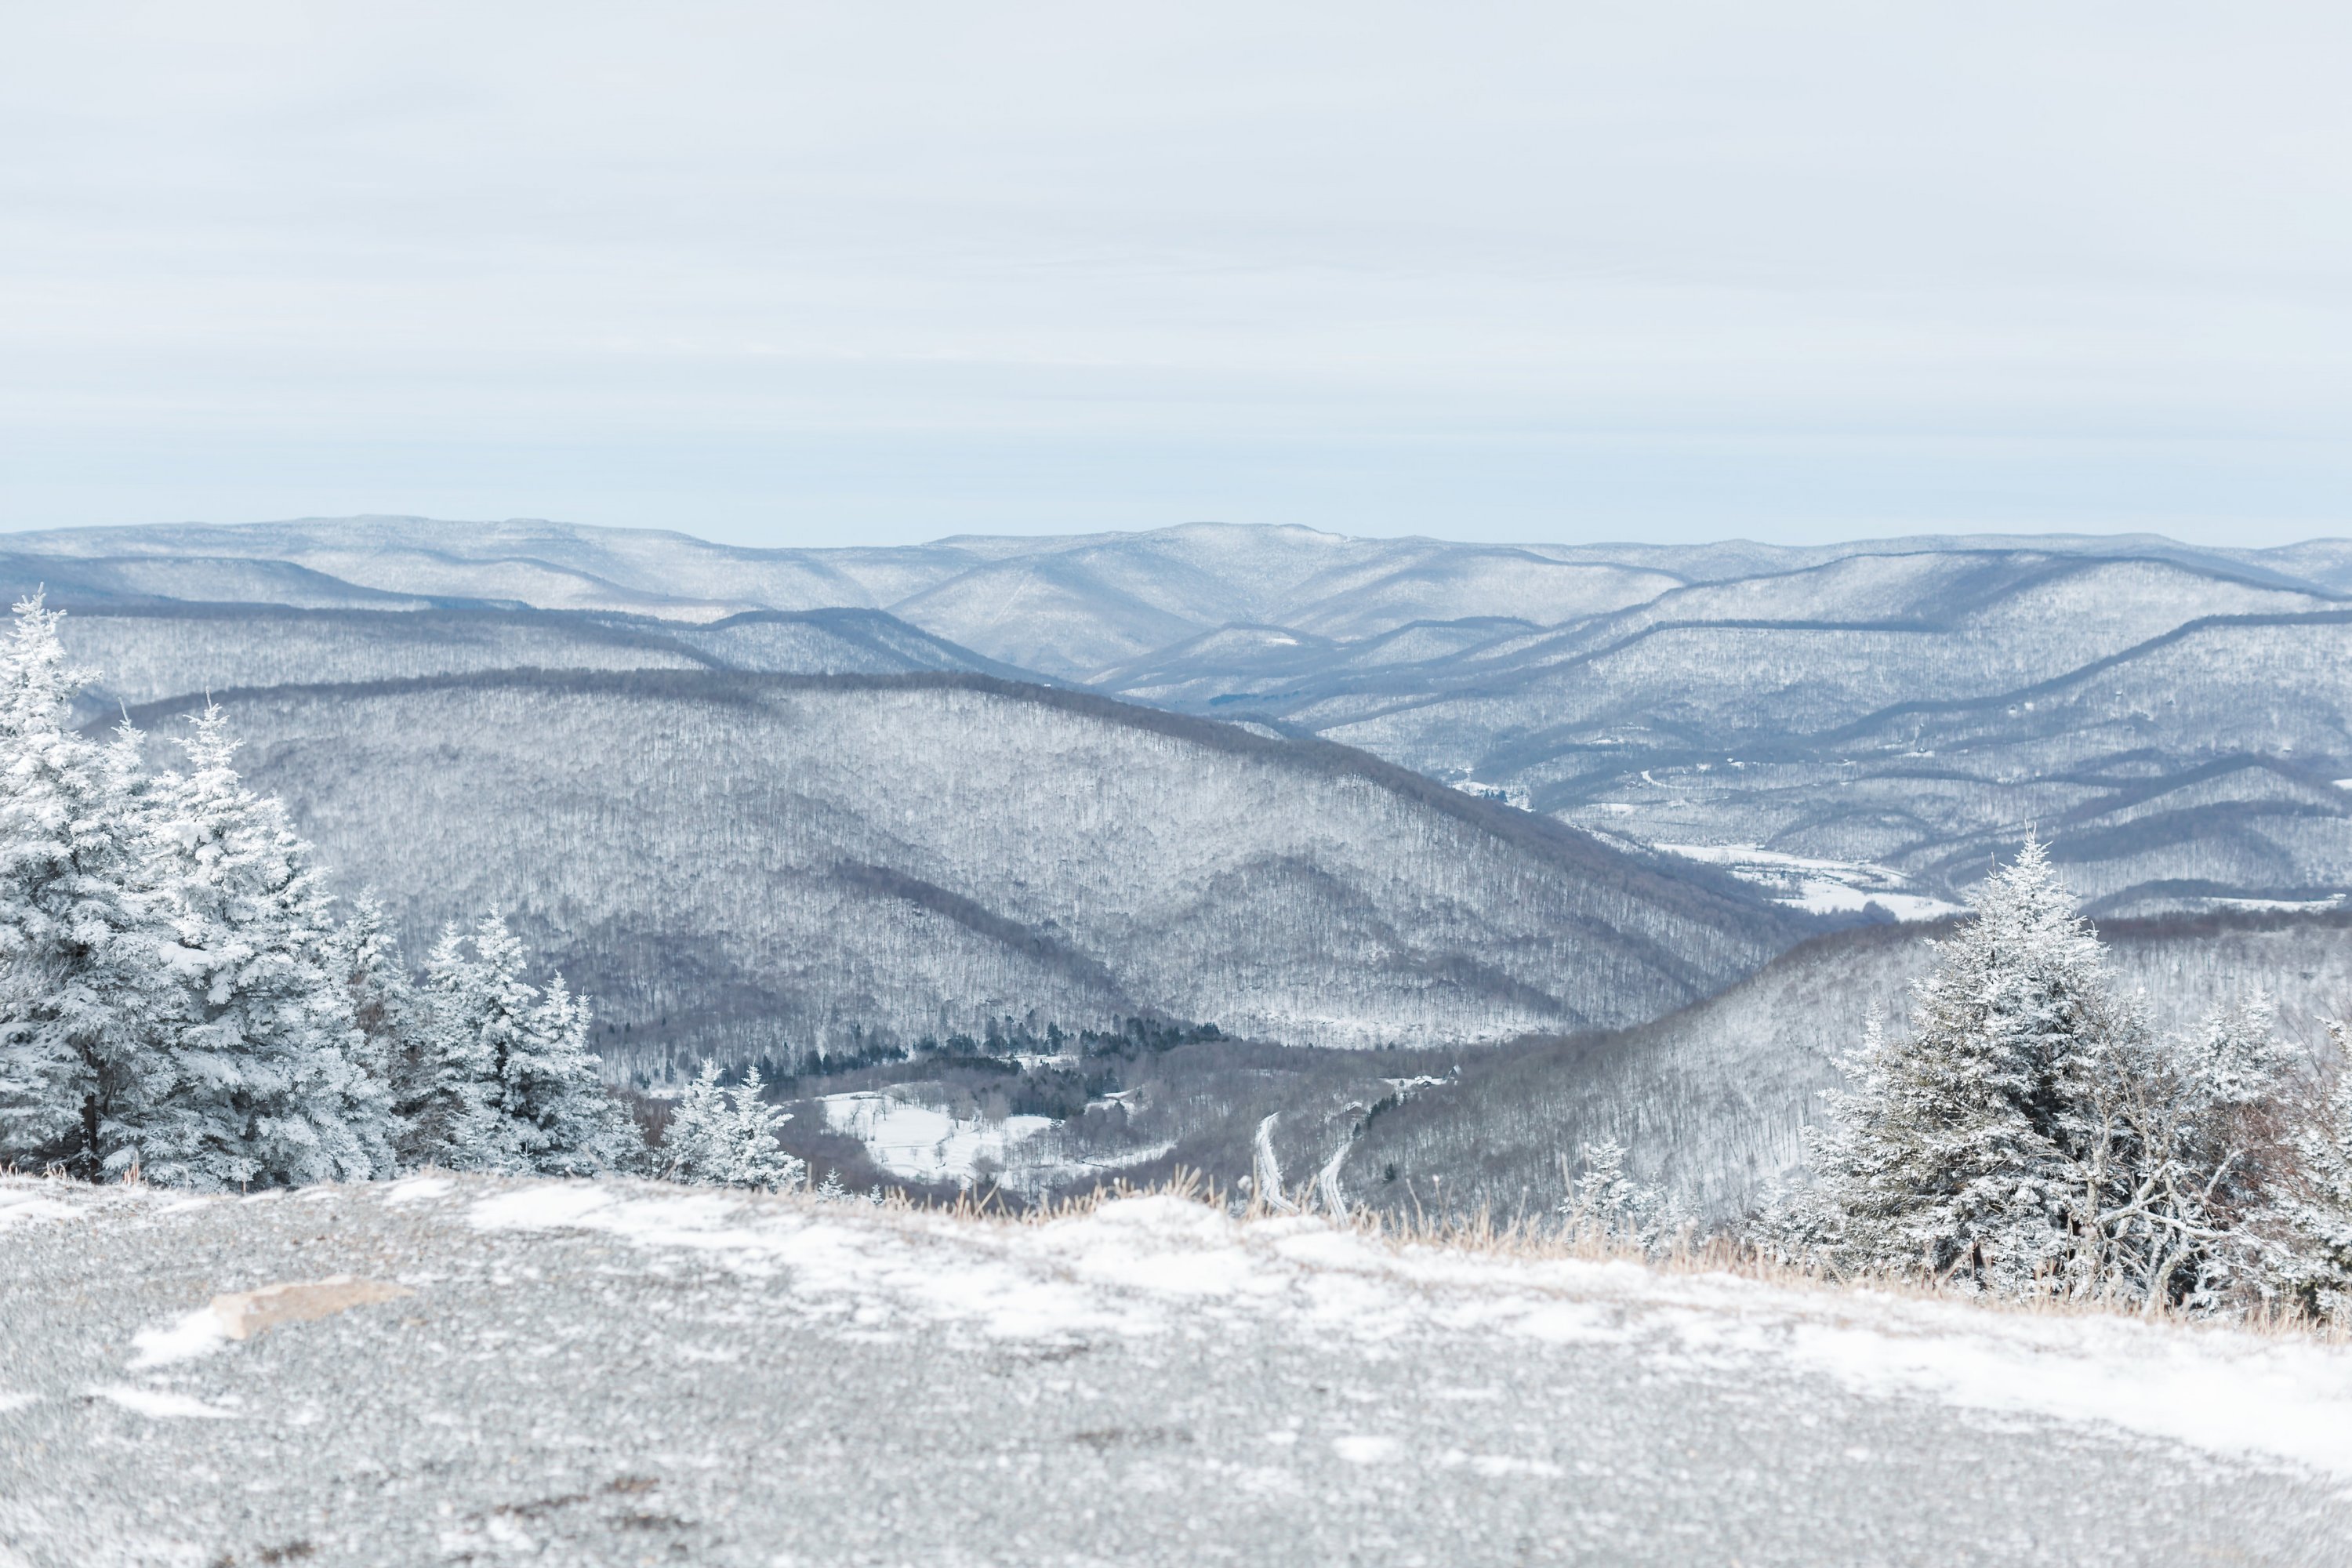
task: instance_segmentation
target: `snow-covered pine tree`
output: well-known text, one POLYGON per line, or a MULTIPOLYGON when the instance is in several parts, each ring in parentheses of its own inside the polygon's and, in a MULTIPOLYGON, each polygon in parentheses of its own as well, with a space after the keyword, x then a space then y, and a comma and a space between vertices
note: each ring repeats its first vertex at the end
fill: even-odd
POLYGON ((126 1171, 140 1159, 134 1137, 164 1086, 155 1081, 153 1047, 174 1005, 178 988, 163 959, 171 940, 146 878, 136 738, 126 731, 108 748, 79 736, 70 723, 71 701, 91 677, 69 667, 56 628, 62 616, 36 595, 16 605, 14 626, 0 649, 0 1157, 33 1164, 58 1162, 89 1179, 126 1171))
POLYGON ((592 1014, 586 1000, 573 997, 560 973, 551 976, 542 1000, 529 1013, 521 1037, 509 1047, 504 1066, 506 1114, 522 1129, 520 1142, 530 1168, 541 1174, 580 1175, 635 1168, 642 1160, 643 1145, 633 1120, 604 1088, 600 1063, 587 1044, 592 1014))
POLYGON ((1622 1142, 1611 1136, 1582 1148, 1582 1168, 1559 1208, 1577 1230, 1613 1239, 1625 1238, 1636 1234, 1645 1221, 1653 1194, 1623 1170, 1627 1151, 1622 1142))
POLYGON ((715 1184, 723 1182, 722 1173, 731 1165, 730 1112, 724 1100, 717 1061, 707 1058, 698 1077, 690 1080, 671 1110, 657 1154, 662 1173, 667 1179, 687 1184, 715 1184))
POLYGON ((486 996, 464 933, 454 924, 445 928, 425 960, 424 984, 420 991, 415 1061, 395 1079, 394 1113, 404 1166, 438 1165, 448 1169, 520 1169, 520 1152, 505 1140, 509 1131, 497 1096, 500 1085, 497 1057, 487 1037, 486 1021, 499 1010, 495 998, 486 996))
POLYGON ((1809 1238, 1843 1268, 1926 1270, 1977 1287, 2013 1294, 2054 1288, 2071 1258, 2074 1187, 2087 1131, 2083 1114, 2102 1042, 2138 1026, 2108 993, 2101 949, 2036 841, 2030 838, 2012 865, 1997 869, 1977 895, 1973 918, 1939 944, 1937 968, 1916 990, 1912 1036, 1898 1041, 1874 1027, 1859 1053, 1844 1064, 1852 1087, 1832 1100, 1828 1123, 1809 1136, 1808 1161, 1819 1183, 1804 1209, 1809 1238))
POLYGON ((782 1149, 776 1132, 787 1115, 764 1100, 765 1085, 756 1066, 749 1069, 744 1083, 736 1090, 734 1184, 780 1190, 797 1188, 805 1180, 805 1163, 782 1149))
POLYGON ((528 956, 500 915, 491 910, 467 937, 446 930, 427 963, 423 1065, 399 1110, 411 1125, 411 1141, 420 1158, 455 1169, 577 1175, 629 1167, 642 1150, 632 1122, 604 1090, 595 1058, 585 1045, 589 1013, 556 976, 544 998, 522 978, 528 956))
POLYGON ((1570 1193, 1559 1207, 1575 1238, 1638 1247, 1652 1253, 1665 1250, 1688 1238, 1697 1221, 1688 1206, 1660 1187, 1637 1182, 1625 1169, 1628 1150, 1612 1136, 1582 1148, 1582 1173, 1571 1183, 1570 1193))
POLYGON ((278 802, 247 791, 232 765, 235 743, 215 704, 196 718, 184 745, 189 771, 162 776, 150 794, 151 878, 176 942, 164 954, 184 988, 177 1015, 157 1041, 154 1095, 136 1140, 145 1172, 160 1182, 205 1187, 365 1179, 391 1172, 387 1088, 366 1071, 350 992, 337 968, 330 900, 308 845, 294 834, 278 802))
POLYGON ((782 1149, 774 1133, 785 1115, 763 1100, 764 1085, 755 1067, 734 1092, 732 1108, 726 1102, 716 1061, 706 1061, 700 1074, 690 1083, 672 1114, 659 1155, 665 1173, 672 1180, 698 1184, 720 1184, 782 1190, 801 1186, 807 1173, 804 1163, 782 1149))
POLYGON ((395 1166, 404 1168, 425 1163, 413 1142, 418 1133, 401 1109, 426 1100, 434 1065, 427 1048, 425 1012, 408 974, 382 906, 373 896, 362 895, 332 933, 330 944, 330 965, 347 990, 360 1042, 356 1055, 364 1071, 384 1086, 395 1166))

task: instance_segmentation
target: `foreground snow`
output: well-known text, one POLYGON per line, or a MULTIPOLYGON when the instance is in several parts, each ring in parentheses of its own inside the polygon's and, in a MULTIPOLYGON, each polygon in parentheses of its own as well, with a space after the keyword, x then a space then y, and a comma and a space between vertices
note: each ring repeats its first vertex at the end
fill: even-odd
POLYGON ((2176 1536, 2258 1561, 2339 1561, 2352 1532, 2352 1350, 2305 1341, 2096 1317, 2044 1316, 1602 1263, 1389 1245, 1307 1217, 1247 1221, 1169 1196, 1126 1199, 1047 1224, 1023 1224, 629 1184, 433 1178, 239 1199, 0 1181, 0 1449, 20 1458, 0 1481, 0 1563, 279 1561, 299 1543, 311 1562, 638 1561, 650 1544, 696 1563, 892 1562, 1509 1561, 1592 1554, 1610 1561, 2130 1561, 2129 1522, 2157 1505, 2176 1536))
POLYGON ((936 1214, 839 1215, 823 1207, 773 1213, 720 1196, 647 1196, 581 1183, 520 1190, 476 1204, 468 1222, 481 1230, 585 1229, 649 1248, 686 1248, 751 1271, 782 1270, 795 1293, 852 1310, 867 1324, 964 1323, 995 1338, 1048 1340, 1103 1332, 1144 1337, 1188 1324, 1270 1316, 1365 1348, 1409 1346, 1473 1333, 1625 1346, 1666 1366, 1712 1368, 1731 1378, 1772 1363, 1825 1373, 1859 1393, 1921 1394, 1959 1406, 2099 1423, 2225 1455, 2257 1455, 2299 1462, 2352 1482, 2352 1350, 2294 1339, 2093 1315, 2039 1315, 1874 1292, 1774 1287, 1724 1274, 1675 1274, 1626 1262, 1521 1258, 1433 1247, 1397 1247, 1307 1216, 1241 1221, 1203 1205, 1162 1195, 1108 1202, 1086 1215, 1034 1225, 971 1223, 936 1214))

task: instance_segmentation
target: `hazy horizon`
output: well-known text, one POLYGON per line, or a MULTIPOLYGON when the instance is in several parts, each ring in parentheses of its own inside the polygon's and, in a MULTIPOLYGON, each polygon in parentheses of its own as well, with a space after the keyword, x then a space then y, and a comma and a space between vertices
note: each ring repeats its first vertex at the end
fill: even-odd
MULTIPOLYGON (((1045 542, 1126 537, 1197 528, 1296 529, 1362 542, 1398 542, 1419 539, 1470 546, 1601 548, 1652 545, 1663 542, 1627 537, 1486 539, 1471 533, 1440 534, 1404 530, 1375 532, 1291 523, 1245 523, 1198 517, 1163 524, 1109 529, 968 531, 887 542, 848 542, 813 544, 734 540, 687 527, 620 523, 588 523, 570 519, 533 516, 459 518, 413 513, 376 512, 235 520, 183 519, 144 523, 104 523, 0 530, 0 536, 147 529, 247 529, 383 521, 467 528, 535 526, 668 533, 731 548, 771 550, 911 548, 1002 539, 1031 539, 1045 542)), ((2049 531, 1928 531, 1882 534, 1856 533, 1809 541, 1780 541, 1735 533, 1685 538, 1663 543, 1697 547, 1747 543, 1796 549, 1918 542, 1988 545, 2084 542, 2119 544, 2140 541, 2196 550, 2273 549, 2352 541, 2352 535, 2316 534, 2252 545, 2200 542, 2146 530, 2049 531)))

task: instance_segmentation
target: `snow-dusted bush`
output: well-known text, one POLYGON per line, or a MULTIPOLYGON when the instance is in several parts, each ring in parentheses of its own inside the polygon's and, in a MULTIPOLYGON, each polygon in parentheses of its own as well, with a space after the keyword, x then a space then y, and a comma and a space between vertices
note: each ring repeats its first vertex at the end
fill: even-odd
POLYGON ((2342 1023, 2328 1026, 2335 1052, 2304 1115, 2291 1132, 2294 1163, 2273 1208, 2280 1255, 2271 1279, 2290 1303, 2306 1313, 2352 1329, 2352 1051, 2342 1023))
POLYGON ((693 1184, 787 1189, 803 1184, 805 1163, 782 1150, 774 1134, 785 1114, 763 1101, 763 1084, 756 1067, 734 1092, 730 1108, 715 1061, 706 1061, 698 1077, 691 1081, 672 1114, 659 1152, 661 1169, 670 1179, 693 1184))

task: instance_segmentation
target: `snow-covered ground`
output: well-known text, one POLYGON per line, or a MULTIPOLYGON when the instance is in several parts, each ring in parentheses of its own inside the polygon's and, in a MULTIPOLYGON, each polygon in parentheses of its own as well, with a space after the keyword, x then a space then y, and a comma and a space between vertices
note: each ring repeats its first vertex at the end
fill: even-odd
POLYGON ((977 1116, 962 1117, 887 1092, 863 1091, 827 1095, 820 1100, 829 1131, 858 1138, 876 1164, 908 1181, 971 1184, 984 1168, 993 1173, 1019 1162, 1017 1151, 1023 1142, 1057 1125, 1054 1119, 1034 1115, 1011 1115, 992 1120, 977 1116))
POLYGON ((439 1178, 247 1199, 0 1184, 0 1563, 639 1563, 1633 1562, 2144 1562, 2151 1540, 2176 1560, 2343 1563, 2352 1538, 2352 1350, 2293 1339, 1766 1284, 1606 1263, 1391 1246, 1312 1218, 1246 1221, 1174 1197, 1137 1198, 1037 1226, 650 1185, 439 1178), (254 1301, 299 1306, 257 1330, 254 1301))
POLYGON ((646 1194, 577 1183, 530 1185, 476 1203, 467 1223, 482 1231, 579 1230, 652 1249, 685 1249, 754 1270, 787 1270, 795 1292, 847 1308, 866 1322, 969 1327, 993 1339, 1047 1340, 1098 1332, 1140 1337, 1174 1331, 1181 1321, 1276 1318, 1368 1350, 1480 1332, 1547 1343, 1627 1346, 1663 1365, 1708 1365, 1727 1376, 1793 1368, 1820 1373, 1860 1393, 1919 1394, 1957 1406, 2104 1425, 2221 1455, 2296 1462, 2352 1488, 2352 1350, 2269 1336, 2144 1324, 2115 1316, 2035 1314, 1885 1293, 1776 1287, 1726 1274, 1666 1272, 1617 1260, 1534 1259, 1439 1247, 1397 1247, 1309 1215, 1244 1220, 1202 1204, 1163 1194, 1108 1202, 1081 1216, 1040 1224, 977 1225, 931 1213, 856 1217, 805 1206, 779 1211, 728 1196, 646 1194))
MULTIPOLYGON (((1161 1159, 1177 1146, 1171 1140, 1117 1149, 1075 1149, 1069 1140, 1045 1136, 1064 1125, 1054 1119, 1026 1114, 1000 1116, 960 1115, 887 1091, 856 1091, 823 1097, 820 1102, 829 1131, 858 1138, 875 1164, 907 1181, 971 1188, 990 1184, 1029 1197, 1071 1183, 1108 1182, 1124 1171, 1161 1159)), ((1125 1095, 1114 1094, 1097 1103, 1115 1104, 1125 1095)), ((1062 1058, 1036 1058, 1041 1064, 1062 1058)))
POLYGON ((1768 850, 1753 845, 1709 845, 1659 842, 1648 847, 1717 867, 1735 877, 1767 889, 1776 901, 1819 914, 1857 912, 1874 902, 1900 921, 1930 921, 1963 913, 1963 908, 1950 901, 1906 890, 1909 884, 1902 875, 1884 866, 1808 858, 1768 850))

